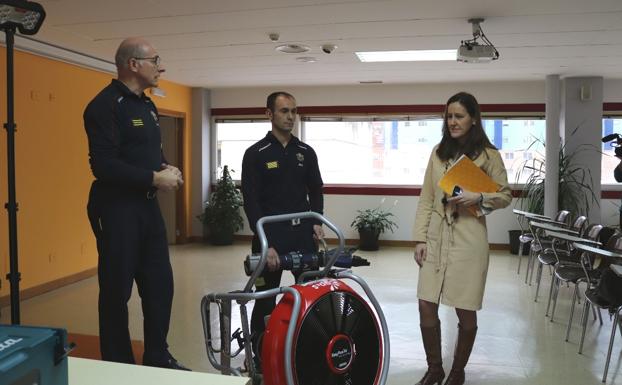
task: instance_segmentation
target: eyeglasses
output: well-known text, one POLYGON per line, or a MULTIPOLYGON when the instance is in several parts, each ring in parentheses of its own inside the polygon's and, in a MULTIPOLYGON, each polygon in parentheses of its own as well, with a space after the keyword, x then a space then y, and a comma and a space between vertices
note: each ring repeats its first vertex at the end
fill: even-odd
POLYGON ((161 59, 159 55, 155 55, 157 56, 150 57, 146 57, 142 58, 138 57, 134 57, 135 60, 147 60, 151 62, 156 66, 159 66, 161 63, 161 59))

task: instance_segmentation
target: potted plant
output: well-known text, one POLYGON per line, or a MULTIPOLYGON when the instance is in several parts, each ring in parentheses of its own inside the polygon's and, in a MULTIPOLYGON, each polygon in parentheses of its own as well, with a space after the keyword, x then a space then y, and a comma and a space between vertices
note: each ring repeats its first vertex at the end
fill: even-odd
POLYGON ((242 196, 232 179, 227 164, 223 169, 221 177, 217 180, 215 188, 205 205, 204 212, 197 217, 202 222, 211 243, 215 245, 229 245, 233 243, 233 237, 234 233, 243 228, 243 219, 240 214, 239 209, 243 203, 242 196))
MULTIPOLYGON (((590 145, 580 145, 573 153, 568 153, 565 149, 565 144, 561 144, 559 152, 559 174, 558 197, 558 208, 570 211, 573 216, 588 215, 592 203, 598 204, 598 200, 593 190, 593 180, 590 170, 575 162, 575 156, 585 151, 594 151, 590 145)), ((544 209, 544 185, 546 177, 546 160, 536 158, 525 161, 517 175, 517 183, 523 173, 528 171, 529 175, 522 190, 520 204, 522 210, 543 215, 544 209)), ((544 146, 544 141, 537 139, 530 147, 539 142, 544 146)))
MULTIPOLYGON (((585 151, 595 151, 590 145, 580 145, 574 152, 567 152, 562 142, 559 152, 558 208, 570 211, 573 216, 588 215, 592 203, 600 204, 593 190, 593 180, 590 170, 583 167, 575 162, 575 157, 585 151)), ((519 206, 521 210, 538 214, 544 214, 544 200, 546 172, 546 159, 535 158, 524 161, 516 176, 516 184, 518 184, 522 174, 529 173, 518 201, 514 204, 519 206)), ((521 230, 510 230, 510 245, 515 245, 516 253, 518 253, 518 238, 521 234, 521 230)), ((540 139, 535 139, 529 146, 527 150, 539 144, 544 147, 545 143, 540 139)), ((523 253, 528 252, 528 248, 524 247, 523 253)))
POLYGON ((360 238, 359 250, 378 250, 379 248, 378 239, 380 234, 390 229, 392 233, 397 226, 390 218, 394 215, 380 207, 372 209, 357 210, 358 213, 351 224, 352 227, 358 230, 360 238))

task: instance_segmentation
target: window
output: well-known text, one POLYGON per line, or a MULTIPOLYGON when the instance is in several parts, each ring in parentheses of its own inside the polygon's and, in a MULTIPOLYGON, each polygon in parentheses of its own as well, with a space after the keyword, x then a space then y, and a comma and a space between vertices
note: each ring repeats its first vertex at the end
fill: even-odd
MULTIPOLYGON (((619 182, 616 181, 613 174, 616 166, 620 163, 620 159, 616 158, 614 151, 615 148, 611 146, 611 143, 615 143, 615 140, 607 143, 603 143, 601 149, 603 153, 601 157, 601 184, 608 184, 619 185, 619 182)), ((615 133, 622 134, 622 117, 609 117, 602 120, 602 137, 615 133)))
MULTIPOLYGON (((306 117, 302 116, 302 139, 313 147, 317 153, 324 184, 422 185, 431 150, 441 141, 442 119, 409 117, 389 118, 349 117, 345 118, 329 117, 306 117)), ((545 131, 545 120, 524 118, 518 119, 484 119, 484 130, 491 141, 500 151, 508 173, 508 182, 516 183, 516 170, 522 170, 523 163, 545 158, 542 145, 545 131)), ((229 166, 234 179, 241 180, 241 165, 244 151, 263 136, 272 128, 268 120, 216 120, 216 146, 215 167, 229 166)), ((528 176, 521 172, 519 183, 524 182, 528 176)))
MULTIPOLYGON (((326 184, 345 184, 422 185, 428 160, 433 147, 440 142, 442 129, 442 119, 415 119, 418 124, 412 124, 407 120, 372 120, 363 118, 337 121, 328 121, 324 119, 303 118, 304 141, 310 144, 317 152, 323 179, 326 184)), ((514 170, 521 170, 523 162, 537 158, 544 159, 543 145, 545 130, 545 121, 540 119, 485 119, 483 123, 485 131, 492 143, 501 151, 508 174, 508 181, 515 184, 517 175, 514 170)), ((527 177, 523 171, 518 182, 523 183, 527 177)))
POLYGON ((406 120, 361 120, 347 121, 303 121, 305 136, 304 141, 311 145, 317 153, 323 180, 327 184, 395 184, 409 185, 422 183, 428 158, 433 146, 440 141, 442 121, 438 119, 422 120, 416 125, 411 124, 406 120))
POLYGON ((257 141, 264 137, 271 128, 270 122, 265 120, 249 121, 220 121, 216 120, 216 149, 217 153, 216 166, 218 169, 227 164, 232 172, 232 178, 236 180, 241 180, 242 161, 245 150, 257 141))

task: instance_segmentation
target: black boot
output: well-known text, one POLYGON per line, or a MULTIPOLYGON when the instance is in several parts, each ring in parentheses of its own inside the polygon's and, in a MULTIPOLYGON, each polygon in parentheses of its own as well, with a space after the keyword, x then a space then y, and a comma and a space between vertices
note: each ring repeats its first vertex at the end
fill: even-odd
POLYGON ((440 385, 445 376, 442 366, 441 332, 440 327, 440 320, 436 326, 428 327, 420 326, 421 330, 428 368, 423 378, 417 383, 414 385, 440 385))
POLYGON ((462 329, 461 325, 458 325, 458 339, 456 344, 452 368, 444 385, 462 385, 465 381, 465 373, 464 369, 469 359, 475 339, 477 331, 477 327, 467 330, 462 329))

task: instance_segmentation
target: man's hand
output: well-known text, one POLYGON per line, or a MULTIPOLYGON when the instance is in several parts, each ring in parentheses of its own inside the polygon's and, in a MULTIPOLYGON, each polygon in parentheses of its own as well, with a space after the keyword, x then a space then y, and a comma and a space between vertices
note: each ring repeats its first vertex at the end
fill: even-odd
POLYGON ((184 184, 182 172, 176 167, 169 164, 162 163, 161 166, 161 168, 162 170, 167 169, 171 170, 174 174, 175 175, 178 177, 179 185, 180 186, 184 184))
POLYGON ((422 262, 426 260, 427 256, 427 246, 425 242, 421 242, 416 244, 414 254, 414 258, 417 264, 421 267, 422 267, 422 262))
POLYGON ((271 246, 268 250, 267 257, 267 266, 269 271, 276 271, 278 270, 280 266, 280 262, 277 251, 273 248, 271 246))
POLYGON ((162 164, 162 169, 159 171, 153 171, 153 180, 152 185, 161 190, 173 190, 178 188, 184 183, 181 172, 178 168, 170 165, 162 164))
POLYGON ((324 239, 325 236, 322 225, 313 225, 314 239, 317 241, 324 239))

